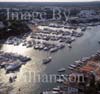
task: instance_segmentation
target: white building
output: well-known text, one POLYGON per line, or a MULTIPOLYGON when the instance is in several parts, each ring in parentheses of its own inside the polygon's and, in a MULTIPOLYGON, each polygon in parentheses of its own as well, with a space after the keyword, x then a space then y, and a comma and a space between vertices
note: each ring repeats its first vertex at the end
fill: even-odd
POLYGON ((80 11, 81 12, 77 15, 80 17, 93 17, 95 14, 96 16, 96 14, 95 10, 84 10, 80 11))

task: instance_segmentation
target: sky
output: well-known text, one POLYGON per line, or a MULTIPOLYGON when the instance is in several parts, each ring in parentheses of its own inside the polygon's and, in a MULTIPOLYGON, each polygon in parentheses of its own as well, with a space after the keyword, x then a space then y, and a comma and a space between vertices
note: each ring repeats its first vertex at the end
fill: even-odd
POLYGON ((96 1, 100 1, 100 0, 0 0, 0 2, 83 2, 96 1))

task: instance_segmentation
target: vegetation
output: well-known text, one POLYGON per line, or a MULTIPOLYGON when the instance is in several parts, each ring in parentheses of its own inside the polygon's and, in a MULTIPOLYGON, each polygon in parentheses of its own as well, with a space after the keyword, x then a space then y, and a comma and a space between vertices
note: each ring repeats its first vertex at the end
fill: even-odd
POLYGON ((26 33, 24 32, 29 32, 30 30, 26 24, 26 23, 19 21, 8 21, 10 22, 6 21, 6 23, 4 20, 3 24, 4 22, 5 27, 1 29, 0 30, 0 39, 6 39, 10 36, 16 36, 26 33), (10 23, 10 25, 7 24, 10 23))

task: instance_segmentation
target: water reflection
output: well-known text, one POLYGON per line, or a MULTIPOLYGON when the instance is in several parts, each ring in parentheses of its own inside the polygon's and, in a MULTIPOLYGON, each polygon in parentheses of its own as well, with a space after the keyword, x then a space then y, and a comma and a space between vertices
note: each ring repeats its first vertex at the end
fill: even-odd
MULTIPOLYGON (((49 55, 50 54, 46 53, 45 54, 38 52, 40 51, 36 51, 32 49, 33 48, 28 49, 20 45, 20 46, 5 45, 3 45, 2 48, 2 50, 6 51, 4 52, 9 52, 16 53, 21 55, 28 56, 32 58, 32 61, 28 62, 27 64, 22 66, 19 72, 16 73, 17 77, 16 81, 13 83, 14 90, 12 91, 14 92, 18 92, 20 91, 18 91, 20 87, 21 91, 20 92, 24 92, 24 94, 32 94, 28 92, 33 92, 37 87, 40 87, 35 83, 33 81, 33 84, 29 82, 26 81, 25 83, 25 78, 23 77, 25 77, 24 73, 30 72, 34 72, 36 75, 41 74, 42 74, 45 69, 46 66, 43 66, 41 61, 43 61, 41 60, 49 55), (34 88, 35 88, 35 89, 31 89, 34 88)), ((4 69, 3 72, 0 70, 1 74, 4 74, 1 76, 4 81, 4 83, 6 83, 10 80, 8 79, 6 78, 8 78, 13 74, 9 74, 9 77, 6 77, 4 69)))
MULTIPOLYGON (((17 77, 16 81, 12 84, 14 88, 12 92, 12 94, 16 94, 14 93, 21 94, 40 94, 38 93, 42 90, 47 90, 49 87, 49 89, 55 86, 57 84, 41 83, 36 83, 32 82, 24 81, 25 77, 23 74, 29 72, 35 72, 36 75, 41 74, 45 74, 43 73, 49 74, 53 74, 58 72, 56 71, 60 68, 65 67, 67 70, 67 68, 69 64, 74 62, 74 61, 79 59, 85 56, 88 56, 92 54, 96 53, 97 50, 100 49, 100 45, 98 44, 98 40, 100 40, 100 30, 99 32, 100 26, 96 26, 98 27, 90 27, 93 29, 86 31, 84 36, 80 38, 79 38, 73 43, 72 44, 72 49, 70 49, 67 47, 63 48, 65 49, 60 50, 56 53, 51 54, 46 52, 41 52, 37 51, 32 48, 28 48, 24 47, 21 45, 17 46, 7 45, 3 45, 2 48, 5 52, 9 52, 16 53, 26 56, 28 56, 32 58, 32 61, 28 62, 27 64, 22 66, 19 72, 13 73, 17 75, 17 77), (48 56, 52 56, 53 59, 52 62, 47 65, 46 66, 42 64, 42 60, 43 58, 47 58, 48 56), (22 90, 20 91, 19 92, 19 87, 22 90)), ((4 83, 7 83, 8 81, 8 77, 6 77, 14 74, 5 75, 5 71, 4 70, 0 70, 1 75, 2 74, 1 78, 4 83)), ((68 70, 65 72, 67 73, 70 71, 68 70)))

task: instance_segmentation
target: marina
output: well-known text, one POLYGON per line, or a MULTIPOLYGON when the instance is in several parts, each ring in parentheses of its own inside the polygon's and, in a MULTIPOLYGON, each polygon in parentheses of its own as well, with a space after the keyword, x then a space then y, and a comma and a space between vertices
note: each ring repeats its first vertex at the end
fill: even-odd
POLYGON ((99 94, 100 90, 100 13, 99 6, 100 2, 93 2, 94 6, 92 8, 92 2, 82 3, 74 3, 70 5, 70 3, 49 3, 35 3, 27 3, 23 2, 19 3, 12 3, 8 2, 7 5, 0 3, 0 6, 4 5, 0 10, 0 94, 89 94, 91 91, 91 94, 99 94), (4 15, 6 10, 5 6, 11 7, 7 12, 9 11, 8 15, 4 15), (13 20, 5 20, 5 16, 9 15, 9 18, 13 15, 13 20), (25 15, 28 13, 30 15, 25 15), (68 15, 68 19, 66 19, 67 17, 68 15), (21 20, 20 18, 21 15, 21 20), (19 16, 19 21, 18 19, 19 16))
MULTIPOLYGON (((37 69, 36 70, 31 66, 37 67, 37 68, 43 70, 40 68, 44 67, 44 64, 39 62, 43 61, 41 60, 48 59, 50 55, 51 58, 52 56, 52 60, 50 60, 50 63, 45 64, 47 65, 46 68, 43 73, 44 75, 44 73, 49 74, 49 73, 52 74, 57 73, 59 69, 63 69, 63 67, 65 71, 65 69, 67 70, 63 73, 70 73, 70 71, 77 70, 73 67, 77 66, 80 67, 84 65, 85 64, 81 62, 85 62, 85 61, 90 59, 90 57, 88 56, 90 56, 96 52, 100 48, 98 43, 99 37, 99 32, 97 32, 97 33, 93 40, 91 41, 90 37, 91 38, 94 34, 94 29, 93 30, 93 32, 91 28, 92 34, 90 31, 86 31, 84 36, 82 37, 76 41, 72 43, 72 49, 68 49, 68 47, 64 47, 62 50, 58 51, 54 54, 45 52, 46 51, 40 52, 42 51, 38 52, 39 51, 32 48, 27 48, 20 45, 19 45, 21 50, 21 46, 23 50, 24 49, 26 50, 22 52, 19 53, 21 54, 25 54, 27 57, 27 55, 32 58, 35 58, 27 65, 25 66, 27 67, 22 69, 21 67, 21 71, 24 72, 23 70, 29 71, 26 68, 29 68, 31 71, 37 71, 37 69), (85 45, 86 46, 85 49, 81 48, 85 45), (77 56, 75 58, 74 56, 77 52, 77 56), (95 50, 93 50, 89 48, 93 48, 95 50), (90 49, 90 52, 86 51, 90 49), (73 57, 73 59, 70 59, 70 57, 73 57), (65 58, 64 60, 60 58, 65 58), (91 44, 88 45, 88 43, 89 43, 91 44), (77 44, 81 43, 80 44, 80 45, 77 44), (93 44, 94 42, 96 44, 93 44), (86 42, 87 39, 87 43, 86 42), (93 43, 91 43, 92 41, 93 43), (27 52, 28 50, 28 54, 27 52), (66 57, 67 55, 67 59, 66 57), (37 60, 36 58, 37 56, 37 60), (30 53, 32 54, 29 54, 30 53), (58 53, 60 54, 57 54, 58 53), (44 57, 41 57, 42 56, 44 57), (81 60, 78 60, 79 59, 81 60), (69 63, 66 63, 67 62, 69 63), (69 66, 70 65, 72 66, 69 66)), ((34 85, 39 88, 40 89, 40 90, 39 92, 38 89, 35 88, 34 90, 30 87, 29 91, 34 92, 32 91, 40 93, 41 91, 45 91, 44 92, 48 89, 52 90, 54 88, 57 86, 57 83, 65 83, 62 79, 58 79, 56 84, 52 84, 50 88, 50 86, 47 87, 47 85, 43 85, 41 86, 41 84, 35 85, 37 84, 32 84, 32 87, 34 87, 34 85), (39 87, 42 87, 42 89, 41 89, 39 87), (46 86, 46 88, 44 87, 46 86)), ((9 52, 11 51, 13 51, 11 49, 12 46, 12 49, 19 48, 16 46, 10 45, 9 51, 8 48, 9 45, 4 45, 2 48, 2 50, 9 52), (6 48, 7 46, 7 50, 6 48)), ((19 83, 18 85, 15 81, 14 83, 16 84, 16 88, 19 88, 19 83)), ((99 30, 99 28, 99 26, 95 27, 92 28, 94 28, 98 28, 98 29, 95 30, 99 30)), ((20 81, 22 81, 22 85, 24 85, 23 79, 20 81)), ((18 75, 16 80, 20 77, 18 75)), ((14 52, 18 52, 15 50, 13 50, 14 52)), ((17 90, 16 90, 12 92, 17 92, 17 90)), ((98 52, 99 54, 99 51, 98 52)))
POLYGON ((21 55, 17 55, 12 53, 5 53, 2 51, 0 51, 0 66, 1 68, 5 68, 6 72, 7 73, 11 71, 13 71, 18 70, 21 66, 22 65, 31 60, 31 58, 22 56, 21 55))
POLYGON ((51 52, 52 53, 56 52, 61 49, 63 49, 66 45, 67 43, 68 45, 69 46, 67 47, 72 48, 71 43, 75 41, 77 37, 79 37, 83 36, 83 33, 80 28, 78 28, 73 31, 73 28, 72 30, 68 29, 63 30, 62 28, 65 26, 63 26, 61 29, 61 30, 57 27, 56 26, 56 30, 50 29, 48 25, 48 28, 45 28, 45 26, 38 26, 37 28, 40 30, 33 32, 25 33, 24 36, 18 37, 12 37, 12 36, 8 38, 5 42, 5 44, 10 45, 18 46, 21 45, 26 47, 27 48, 33 48, 37 50, 41 50, 42 52, 42 50, 51 52))

